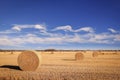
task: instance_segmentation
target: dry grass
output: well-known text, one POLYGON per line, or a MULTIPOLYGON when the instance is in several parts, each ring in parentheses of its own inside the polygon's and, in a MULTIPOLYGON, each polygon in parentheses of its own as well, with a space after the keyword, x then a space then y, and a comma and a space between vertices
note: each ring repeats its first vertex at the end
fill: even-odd
MULTIPOLYGON (((0 71, 0 80, 120 80, 120 55, 100 55, 97 57, 96 58, 90 57, 84 53, 83 53, 86 58, 85 59, 80 61, 81 62, 76 62, 74 57, 75 57, 76 52, 64 52, 59 54, 59 52, 54 52, 54 54, 48 53, 43 52, 41 55, 42 55, 42 64, 38 70, 36 71, 22 71, 17 67, 16 66, 18 65, 16 61, 18 56, 17 52, 11 55, 2 53, 1 55, 0 53, 0 66, 1 64, 0 71), (9 65, 13 65, 14 66, 9 66, 9 65), (5 65, 7 66, 2 66, 5 65)), ((41 53, 40 51, 39 53, 41 53)))

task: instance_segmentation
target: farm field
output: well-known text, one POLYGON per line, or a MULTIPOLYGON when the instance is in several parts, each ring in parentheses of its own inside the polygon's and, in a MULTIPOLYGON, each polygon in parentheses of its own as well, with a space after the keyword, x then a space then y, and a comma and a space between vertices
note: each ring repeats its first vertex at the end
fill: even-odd
POLYGON ((41 52, 39 51, 42 57, 42 61, 41 65, 37 71, 24 71, 20 70, 19 65, 18 67, 17 61, 18 55, 22 52, 12 52, 14 53, 8 52, 0 52, 0 80, 120 80, 120 52, 116 53, 111 51, 105 52, 107 51, 102 51, 98 56, 94 57, 93 55, 93 51, 88 51, 82 52, 84 56, 85 57, 81 60, 76 61, 75 58, 75 54, 79 51, 68 51, 48 52, 41 52))

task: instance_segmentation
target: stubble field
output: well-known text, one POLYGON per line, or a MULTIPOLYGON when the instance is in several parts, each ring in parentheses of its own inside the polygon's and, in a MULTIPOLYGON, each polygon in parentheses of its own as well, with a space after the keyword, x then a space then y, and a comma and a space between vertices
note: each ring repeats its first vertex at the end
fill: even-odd
POLYGON ((65 51, 45 52, 41 51, 43 52, 39 52, 42 56, 42 63, 40 67, 37 71, 24 71, 20 70, 19 65, 18 67, 17 61, 18 55, 22 52, 12 52, 14 53, 8 52, 0 52, 0 80, 120 80, 120 52, 116 53, 115 53, 111 51, 105 52, 103 51, 102 53, 95 57, 92 56, 92 51, 88 51, 82 52, 84 55, 84 59, 79 61, 76 61, 75 59, 75 55, 77 51, 65 51))

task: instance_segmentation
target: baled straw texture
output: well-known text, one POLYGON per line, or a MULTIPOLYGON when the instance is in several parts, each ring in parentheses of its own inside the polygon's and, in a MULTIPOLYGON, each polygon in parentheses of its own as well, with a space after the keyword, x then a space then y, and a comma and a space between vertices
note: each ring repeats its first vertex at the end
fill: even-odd
POLYGON ((84 55, 80 52, 79 52, 75 54, 75 57, 76 61, 81 60, 85 59, 84 58, 84 55))
POLYGON ((23 51, 18 57, 18 64, 21 70, 22 69, 24 71, 34 71, 38 69, 41 63, 41 56, 38 52, 30 50, 25 50, 27 51, 23 51))
POLYGON ((99 51, 94 51, 92 55, 93 57, 97 57, 100 53, 99 51))

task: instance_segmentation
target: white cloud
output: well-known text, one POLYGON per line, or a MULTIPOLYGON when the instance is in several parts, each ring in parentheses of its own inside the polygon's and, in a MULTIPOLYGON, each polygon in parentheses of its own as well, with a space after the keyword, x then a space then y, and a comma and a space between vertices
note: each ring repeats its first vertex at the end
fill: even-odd
POLYGON ((114 37, 113 35, 104 33, 100 33, 102 34, 92 34, 92 37, 91 37, 87 40, 91 43, 99 43, 110 44, 114 43, 112 41, 114 37))
POLYGON ((0 31, 0 34, 9 34, 14 33, 18 33, 18 31, 14 30, 16 31, 12 30, 6 30, 4 31, 0 31))
POLYGON ((34 25, 28 25, 24 24, 26 25, 21 25, 15 24, 14 27, 18 27, 22 29, 27 28, 34 28, 34 25))
POLYGON ((21 38, 14 38, 6 36, 0 36, 1 37, 0 40, 0 45, 5 46, 16 46, 20 45, 24 43, 21 38))
POLYGON ((53 36, 39 37, 39 36, 35 34, 32 34, 28 33, 30 34, 15 36, 17 37, 5 36, 6 35, 0 36, 1 37, 0 40, 0 45, 5 46, 14 46, 18 45, 31 44, 59 44, 74 43, 97 43, 108 44, 112 44, 116 42, 116 41, 120 41, 120 35, 116 34, 112 35, 114 34, 109 34, 105 33, 97 34, 93 33, 81 34, 76 33, 73 35, 69 34, 65 35, 53 36))
POLYGON ((36 29, 45 30, 46 30, 46 29, 45 25, 36 24, 35 27, 36 29))
POLYGON ((100 43, 111 44, 115 43, 114 39, 116 38, 116 36, 115 38, 116 34, 112 35, 114 34, 104 33, 98 33, 100 34, 93 33, 89 33, 85 36, 88 37, 87 39, 89 43, 100 43))
POLYGON ((101 33, 99 34, 95 34, 95 39, 102 40, 107 39, 111 39, 115 37, 115 35, 107 33, 101 33))
POLYGON ((19 26, 15 26, 13 27, 12 28, 12 29, 17 31, 21 31, 21 28, 19 26))
MULTIPOLYGON (((47 31, 46 26, 41 24, 31 25, 23 25, 13 24, 15 25, 11 28, 7 30, 1 31, 0 30, 0 35, 3 34, 8 34, 17 33, 21 33, 21 32, 23 28, 24 29, 27 28, 31 28, 39 30, 40 31, 34 32, 31 33, 38 33, 46 35, 50 34, 49 35, 51 34, 48 32, 47 31)), ((29 33, 27 32, 22 32, 23 33, 29 33)))
MULTIPOLYGON (((24 36, 28 37, 36 37, 37 35, 29 33, 24 36)), ((22 37, 23 37, 23 36, 22 35, 22 37)))
MULTIPOLYGON (((75 30, 74 31, 70 25, 56 27, 56 28, 52 30, 54 31, 47 30, 45 26, 43 25, 35 24, 37 25, 16 25, 11 29, 10 30, 6 30, 6 33, 16 32, 19 31, 19 33, 22 29, 27 28, 32 28, 40 30, 41 31, 39 31, 35 33, 34 32, 30 33, 18 34, 18 35, 13 37, 10 35, 3 34, 1 35, 0 33, 0 47, 1 45, 4 46, 12 46, 28 44, 58 44, 75 43, 97 43, 102 44, 100 43, 105 44, 112 44, 118 42, 120 42, 120 34, 115 34, 104 32, 106 33, 95 33, 95 32, 92 27, 83 27, 75 30), (67 33, 63 34, 59 32, 56 32, 56 30, 61 30, 73 32, 72 34, 67 33), (81 34, 76 32, 82 32, 80 31, 84 31, 88 33, 83 33, 81 34)), ((3 30, 2 32, 4 32, 3 30)))
POLYGON ((13 26, 12 29, 12 30, 21 31, 23 29, 28 28, 32 28, 37 29, 42 31, 46 31, 46 29, 45 25, 40 24, 30 25, 19 25, 17 24, 13 26))
POLYGON ((107 29, 113 33, 117 33, 117 31, 111 28, 109 28, 107 29))
POLYGON ((94 32, 93 28, 89 27, 85 27, 81 28, 73 31, 76 32, 84 31, 87 32, 92 32, 90 33, 94 32))
POLYGON ((61 26, 57 27, 54 29, 52 30, 54 31, 61 30, 73 32, 79 32, 83 31, 93 33, 94 32, 93 28, 89 27, 84 27, 74 30, 73 31, 72 26, 68 25, 64 26, 61 26))
POLYGON ((88 33, 86 34, 76 34, 73 36, 69 38, 66 39, 70 41, 67 42, 80 43, 97 43, 108 44, 112 44, 116 42, 112 40, 116 39, 115 35, 103 33, 99 34, 92 33, 88 33))
POLYGON ((72 35, 71 37, 71 35, 67 35, 65 40, 67 41, 65 42, 76 43, 84 43, 85 41, 83 37, 82 39, 82 35, 76 34, 72 35))
POLYGON ((114 41, 120 41, 120 34, 116 34, 118 35, 115 35, 115 37, 114 41))
POLYGON ((73 31, 71 26, 69 25, 65 25, 67 26, 59 26, 52 30, 55 31, 60 30, 69 31, 73 31))

